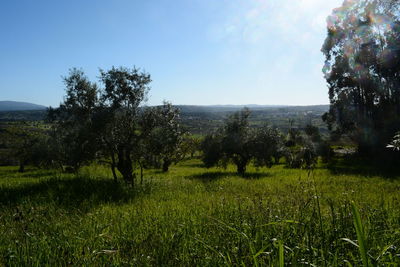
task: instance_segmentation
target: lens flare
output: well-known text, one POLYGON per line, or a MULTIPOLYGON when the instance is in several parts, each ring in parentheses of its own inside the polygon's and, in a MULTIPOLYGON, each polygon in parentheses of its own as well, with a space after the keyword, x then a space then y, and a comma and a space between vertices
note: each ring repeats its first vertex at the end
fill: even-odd
MULTIPOLYGON (((385 1, 377 1, 346 0, 342 6, 333 10, 332 14, 327 19, 327 27, 330 33, 330 38, 326 44, 338 45, 341 46, 341 52, 348 60, 351 70, 360 74, 362 80, 367 73, 366 67, 374 56, 383 64, 389 65, 393 64, 400 49, 400 45, 398 41, 399 37, 393 34, 393 32, 399 32, 400 22, 399 14, 394 14, 385 10, 385 1)), ((323 71, 327 77, 331 70, 331 65, 325 64, 323 71)), ((335 49, 330 50, 335 52, 335 49)))

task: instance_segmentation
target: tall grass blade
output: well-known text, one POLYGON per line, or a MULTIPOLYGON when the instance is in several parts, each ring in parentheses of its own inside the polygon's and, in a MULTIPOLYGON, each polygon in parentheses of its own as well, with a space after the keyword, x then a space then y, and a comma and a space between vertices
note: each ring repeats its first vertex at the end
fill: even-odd
POLYGON ((362 258, 363 266, 368 267, 369 265, 368 259, 367 248, 365 239, 365 235, 364 231, 359 212, 355 204, 353 202, 352 204, 352 208, 354 223, 358 241, 358 246, 361 257, 362 258))
POLYGON ((353 265, 348 261, 346 260, 344 261, 348 267, 353 267, 353 265))
POLYGON ((284 242, 280 241, 279 246, 279 265, 280 267, 284 267, 284 248, 283 243, 284 242))

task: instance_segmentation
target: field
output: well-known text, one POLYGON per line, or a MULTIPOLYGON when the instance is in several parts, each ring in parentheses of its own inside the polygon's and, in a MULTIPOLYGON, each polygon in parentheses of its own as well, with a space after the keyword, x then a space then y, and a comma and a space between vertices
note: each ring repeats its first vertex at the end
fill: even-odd
POLYGON ((400 180, 371 172, 360 174, 344 167, 333 170, 321 165, 313 171, 285 169, 282 164, 266 170, 250 168, 247 177, 236 176, 233 166, 227 169, 203 169, 199 160, 189 160, 172 167, 168 174, 150 170, 145 173, 144 182, 133 188, 114 183, 107 168, 97 165, 84 169, 77 175, 60 173, 56 171, 29 169, 23 174, 16 173, 16 167, 0 167, 0 266, 69 266, 92 265, 99 266, 132 265, 214 266, 218 265, 269 266, 297 265, 322 266, 361 266, 367 257, 370 264, 399 266, 400 262, 400 180), (357 209, 361 217, 357 221, 357 209))
MULTIPOLYGON (((320 105, 316 106, 281 106, 283 107, 275 106, 268 107, 266 106, 250 106, 251 114, 249 120, 251 126, 256 127, 264 126, 265 122, 285 132, 291 127, 300 128, 304 128, 308 123, 312 123, 313 125, 318 127, 322 134, 327 134, 328 130, 326 125, 322 120, 322 115, 329 110, 329 106, 325 105, 320 105)), ((182 124, 187 131, 195 135, 205 135, 223 125, 227 117, 235 112, 239 111, 245 106, 178 106, 182 124)), ((0 111, 0 129, 6 125, 12 123, 16 123, 25 121, 36 122, 40 122, 44 120, 46 116, 46 110, 18 111, 0 111)))

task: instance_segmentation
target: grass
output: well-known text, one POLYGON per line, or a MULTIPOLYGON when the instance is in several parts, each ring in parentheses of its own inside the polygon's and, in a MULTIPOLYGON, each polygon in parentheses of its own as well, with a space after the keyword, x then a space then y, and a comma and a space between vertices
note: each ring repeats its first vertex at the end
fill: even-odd
POLYGON ((102 166, 94 166, 82 170, 78 175, 62 174, 52 171, 30 169, 24 174, 17 173, 15 167, 0 167, 0 266, 63 266, 67 265, 122 266, 128 265, 145 266, 171 265, 176 266, 214 266, 218 265, 273 266, 295 265, 332 266, 373 264, 398 266, 400 262, 400 180, 393 177, 369 176, 343 172, 335 172, 322 167, 312 171, 287 169, 280 165, 269 169, 249 168, 246 178, 235 175, 233 166, 227 170, 201 168, 198 160, 184 162, 172 168, 168 175, 155 171, 146 171, 144 184, 133 189, 120 184, 113 183, 110 171, 102 166))

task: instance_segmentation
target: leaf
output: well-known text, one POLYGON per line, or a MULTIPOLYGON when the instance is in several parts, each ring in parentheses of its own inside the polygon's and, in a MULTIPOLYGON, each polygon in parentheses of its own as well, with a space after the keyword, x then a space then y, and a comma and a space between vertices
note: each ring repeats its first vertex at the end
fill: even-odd
POLYGON ((352 210, 353 214, 354 224, 356 231, 358 242, 359 251, 362 259, 363 265, 363 266, 368 267, 369 265, 367 251, 367 245, 365 239, 365 235, 359 212, 355 204, 353 202, 352 205, 352 210))

